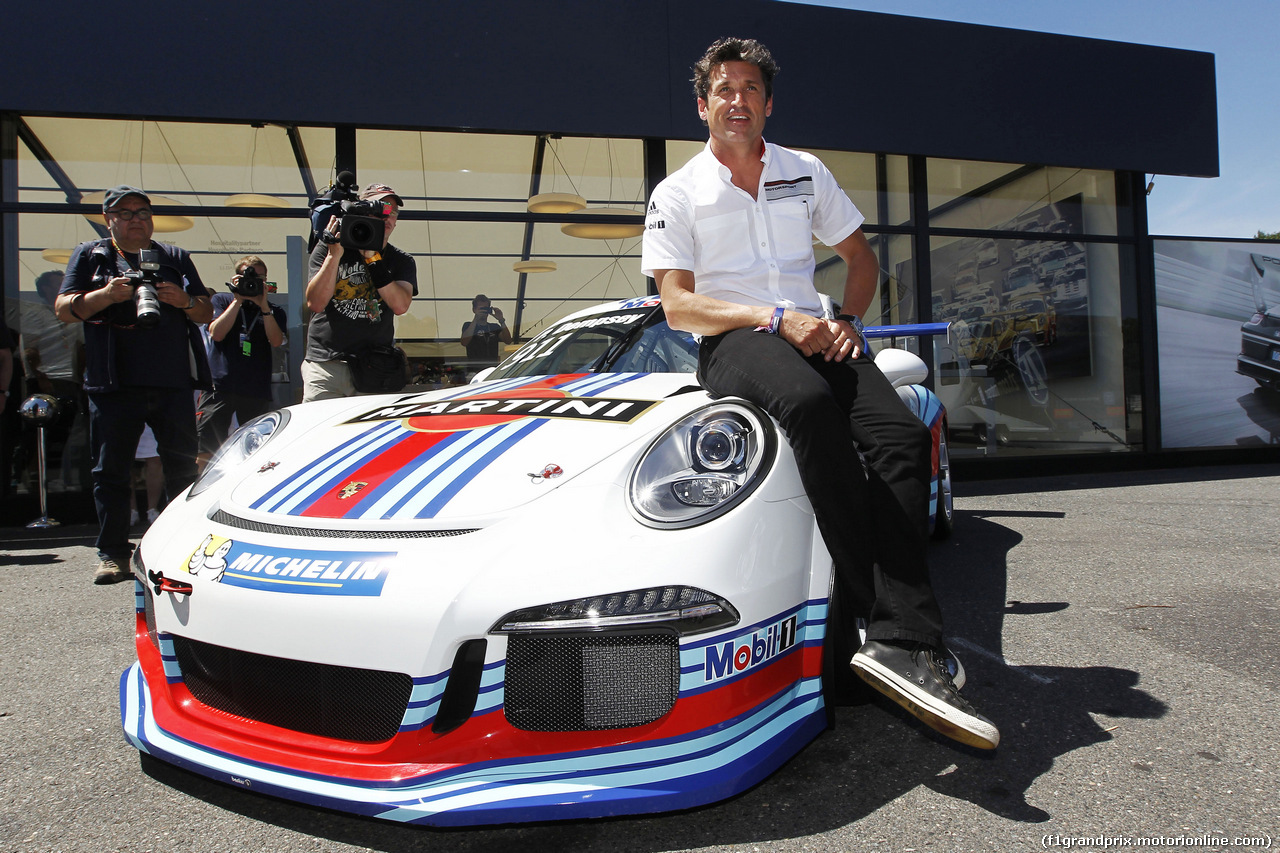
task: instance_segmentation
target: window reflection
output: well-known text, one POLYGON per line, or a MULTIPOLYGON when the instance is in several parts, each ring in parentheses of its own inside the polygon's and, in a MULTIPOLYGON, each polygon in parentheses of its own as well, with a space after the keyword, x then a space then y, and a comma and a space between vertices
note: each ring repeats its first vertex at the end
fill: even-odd
POLYGON ((930 227, 1058 233, 1073 225, 1079 233, 1113 236, 1117 234, 1117 201, 1114 172, 954 160, 929 159, 927 163, 930 227))
POLYGON ((934 318, 952 323, 949 339, 937 343, 939 395, 948 408, 954 453, 995 454, 1131 449, 1131 437, 1137 433, 1139 413, 1128 411, 1124 347, 1121 336, 1119 250, 1115 245, 1081 243, 1065 239, 995 240, 987 238, 934 238, 931 259, 934 318))

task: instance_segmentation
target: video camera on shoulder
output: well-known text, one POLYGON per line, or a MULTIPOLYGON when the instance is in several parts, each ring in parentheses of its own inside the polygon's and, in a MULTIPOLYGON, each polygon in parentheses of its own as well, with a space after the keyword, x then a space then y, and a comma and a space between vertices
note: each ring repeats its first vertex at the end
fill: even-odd
POLYGON ((233 294, 249 298, 257 298, 264 292, 265 282, 256 272, 256 268, 251 265, 245 268, 239 275, 239 282, 228 282, 228 287, 233 294))
POLYGON ((354 175, 349 171, 339 173, 337 182, 329 192, 316 199, 312 204, 311 222, 313 231, 309 247, 309 252, 320 239, 328 243, 334 242, 325 232, 330 217, 338 217, 339 237, 338 241, 343 248, 374 251, 381 249, 385 233, 385 218, 382 205, 377 202, 359 199, 354 175))
POLYGON ((135 324, 138 328, 149 329, 158 325, 160 321, 160 305, 157 288, 159 278, 157 274, 161 267, 161 260, 159 252, 153 249, 144 249, 139 252, 139 270, 129 269, 120 274, 129 279, 135 288, 134 301, 136 316, 135 324))

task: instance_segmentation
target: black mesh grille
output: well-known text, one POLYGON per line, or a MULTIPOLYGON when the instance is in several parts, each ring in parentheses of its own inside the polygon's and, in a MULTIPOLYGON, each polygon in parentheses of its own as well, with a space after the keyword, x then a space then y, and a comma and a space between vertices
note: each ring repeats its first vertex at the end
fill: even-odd
POLYGON ((533 731, 582 731, 635 727, 657 720, 671 709, 678 695, 680 677, 678 639, 674 634, 627 634, 592 633, 586 634, 512 635, 508 639, 504 694, 504 715, 515 728, 533 731))
POLYGON ((405 530, 315 528, 268 523, 241 518, 219 509, 207 515, 212 522, 255 532, 306 537, 384 540, 390 540, 442 538, 466 535, 475 532, 479 528, 449 529, 423 529, 405 530))
POLYGON ((388 739, 397 733, 412 691, 412 679, 404 674, 304 662, 249 653, 174 636, 173 642, 186 687, 198 701, 226 713, 317 736, 361 742, 376 742, 388 739))

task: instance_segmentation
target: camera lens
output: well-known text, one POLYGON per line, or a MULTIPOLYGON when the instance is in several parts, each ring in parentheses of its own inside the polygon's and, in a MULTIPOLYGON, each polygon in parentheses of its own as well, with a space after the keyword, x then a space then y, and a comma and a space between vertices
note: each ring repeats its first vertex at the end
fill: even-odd
POLYGON ((363 245, 370 243, 373 237, 372 229, 367 221, 358 220, 350 223, 349 232, 346 236, 354 243, 363 245))
POLYGON ((148 329, 156 327, 160 322, 160 305, 154 283, 141 281, 136 284, 134 296, 135 300, 136 324, 139 328, 148 329))

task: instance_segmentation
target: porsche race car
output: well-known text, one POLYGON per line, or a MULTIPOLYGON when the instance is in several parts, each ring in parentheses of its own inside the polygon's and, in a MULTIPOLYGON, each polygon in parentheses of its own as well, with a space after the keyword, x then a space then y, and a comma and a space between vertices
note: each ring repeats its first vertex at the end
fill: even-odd
MULTIPOLYGON (((832 636, 826 630, 832 583, 831 560, 818 533, 785 436, 765 413, 743 400, 709 396, 696 379, 697 344, 665 323, 658 299, 644 297, 584 310, 555 323, 478 381, 464 387, 309 403, 270 413, 242 427, 149 529, 134 556, 137 662, 121 675, 120 698, 124 735, 143 753, 243 789, 393 821, 449 826, 582 818, 680 809, 725 799, 758 783, 828 726, 832 636)), ((925 363, 909 352, 887 347, 876 360, 934 436, 934 531, 944 536, 952 522, 945 411, 923 382, 925 363)))

